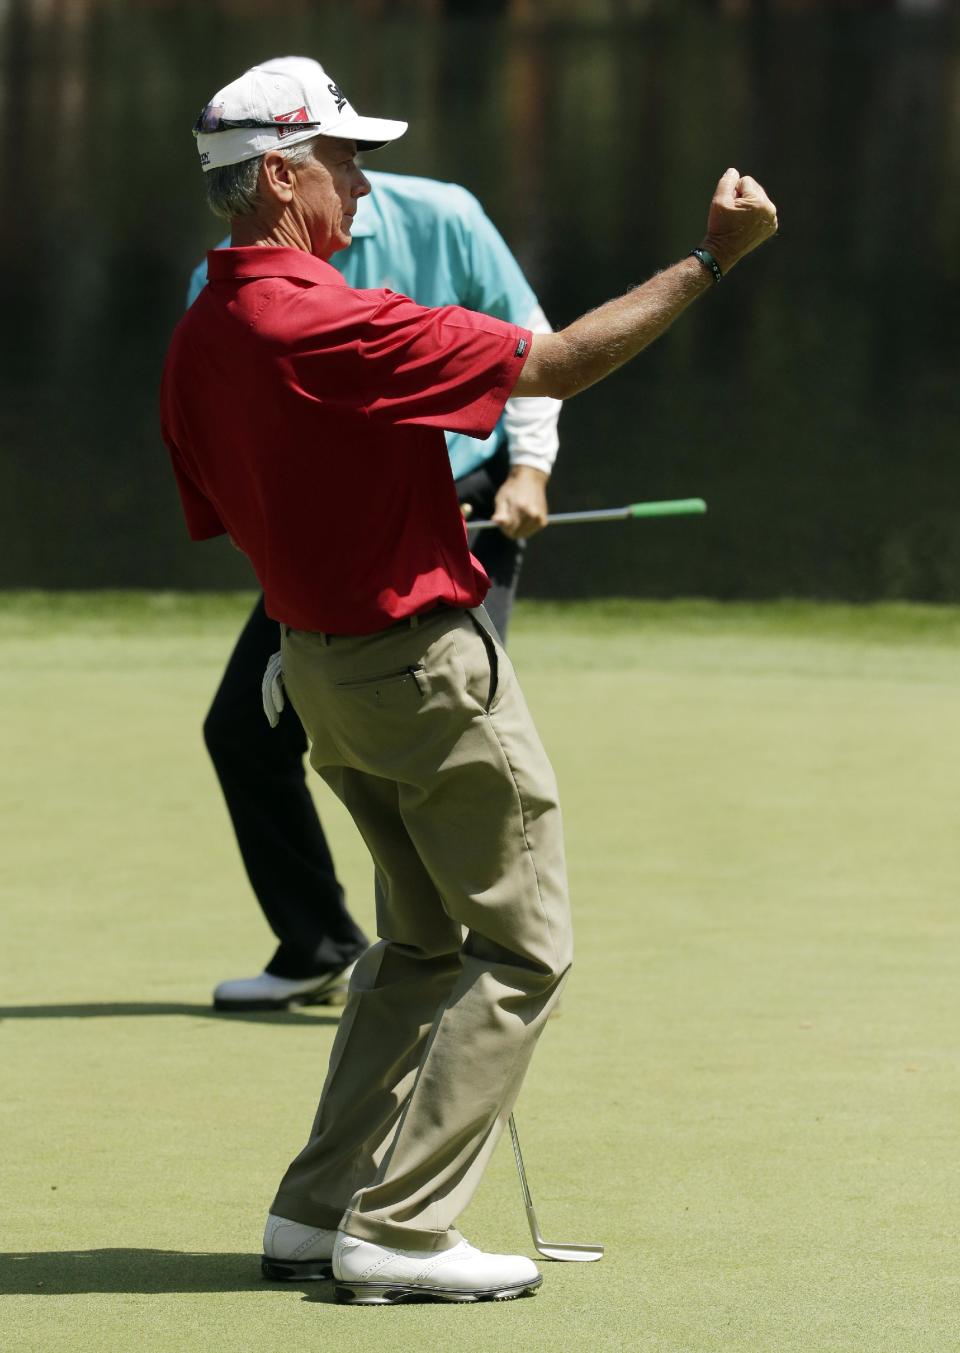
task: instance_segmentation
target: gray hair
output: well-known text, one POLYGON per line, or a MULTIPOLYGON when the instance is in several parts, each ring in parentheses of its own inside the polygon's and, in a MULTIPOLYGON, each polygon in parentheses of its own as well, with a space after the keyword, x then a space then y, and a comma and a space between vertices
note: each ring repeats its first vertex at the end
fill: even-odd
MULTIPOLYGON (((215 215, 229 221, 235 218, 254 215, 261 204, 258 189, 259 172, 263 159, 262 155, 237 163, 212 169, 205 174, 208 205, 215 215)), ((282 148, 278 147, 278 153, 294 165, 304 163, 313 157, 316 149, 316 137, 282 148)))

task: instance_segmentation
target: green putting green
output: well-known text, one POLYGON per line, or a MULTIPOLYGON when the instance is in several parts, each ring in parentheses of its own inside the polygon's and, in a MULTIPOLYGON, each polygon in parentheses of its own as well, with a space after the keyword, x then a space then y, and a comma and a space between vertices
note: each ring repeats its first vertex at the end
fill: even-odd
MULTIPOLYGON (((258 970, 271 943, 249 892, 198 730, 249 597, 19 594, 0 598, 4 939, 0 947, 4 1235, 0 1268, 2 1346, 18 1353, 262 1353, 266 1350, 638 1350, 668 1353, 953 1353, 960 1344, 960 1279, 957 1275, 960 958, 957 666, 960 609, 629 603, 518 606, 511 650, 559 776, 565 809, 579 957, 558 1018, 547 1027, 516 1116, 540 1228, 549 1240, 605 1244, 606 1258, 593 1265, 543 1263, 544 1285, 534 1300, 463 1307, 423 1305, 376 1311, 332 1306, 329 1284, 264 1285, 257 1270, 261 1227, 277 1178, 308 1132, 338 1013, 320 1008, 278 1016, 215 1016, 208 999, 216 980, 258 970)), ((462 1227, 475 1244, 533 1254, 508 1139, 503 1141, 462 1227)), ((321 810, 356 914, 371 925, 370 866, 348 819, 317 782, 321 810)))

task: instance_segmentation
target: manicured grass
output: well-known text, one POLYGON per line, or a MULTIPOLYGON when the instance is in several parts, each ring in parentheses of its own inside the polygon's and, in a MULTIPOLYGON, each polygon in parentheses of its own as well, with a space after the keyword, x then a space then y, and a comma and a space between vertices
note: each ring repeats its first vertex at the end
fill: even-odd
MULTIPOLYGON (((0 1272, 2 1347, 75 1353, 242 1353, 246 1350, 648 1350, 652 1353, 951 1353, 960 1345, 956 1141, 960 1118, 957 655, 960 610, 920 607, 723 606, 701 602, 519 606, 510 648, 562 783, 579 954, 561 1014, 544 1035, 517 1111, 540 1226, 551 1239, 605 1243, 601 1264, 544 1264, 545 1284, 536 1299, 502 1305, 362 1310, 330 1306, 327 1285, 267 1286, 258 1279, 259 1231, 278 1176, 307 1133, 337 1015, 320 1009, 283 1016, 217 1017, 208 1006, 215 981, 259 968, 271 943, 250 895, 198 733, 203 713, 250 597, 140 594, 0 596, 4 937, 0 952, 4 1234, 0 1272)), ((532 1252, 508 1144, 503 1143, 462 1226, 474 1244, 532 1252)), ((348 819, 318 783, 322 813, 357 917, 371 925, 369 863, 348 819)))

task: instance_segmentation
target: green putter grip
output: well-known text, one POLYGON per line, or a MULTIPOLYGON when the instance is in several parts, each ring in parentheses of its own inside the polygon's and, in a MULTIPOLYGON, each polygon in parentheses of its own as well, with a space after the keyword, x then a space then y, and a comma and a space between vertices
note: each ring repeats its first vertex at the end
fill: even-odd
POLYGON ((637 518, 679 515, 702 514, 707 511, 706 501, 701 498, 689 498, 654 502, 644 502, 631 504, 628 509, 629 516, 637 518))

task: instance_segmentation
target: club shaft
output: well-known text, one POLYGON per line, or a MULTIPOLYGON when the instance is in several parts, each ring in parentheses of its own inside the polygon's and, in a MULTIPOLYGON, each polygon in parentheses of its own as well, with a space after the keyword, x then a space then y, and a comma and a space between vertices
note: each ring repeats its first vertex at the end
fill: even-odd
POLYGON ((512 1112, 509 1119, 509 1126, 514 1154, 523 1192, 525 1204, 528 1211, 528 1218, 533 1205, 523 1163, 517 1130, 514 1117, 512 1112))
MULTIPOLYGON (((624 520, 635 518, 701 514, 707 510, 705 500, 698 498, 635 503, 615 508, 589 510, 551 514, 547 519, 547 525, 577 524, 624 520)), ((474 522, 467 520, 469 530, 481 530, 493 528, 498 523, 488 520, 474 522)))
POLYGON ((582 1245, 545 1241, 541 1235, 525 1172, 515 1120, 511 1112, 509 1119, 509 1125, 514 1154, 522 1189, 528 1226, 534 1245, 538 1252, 548 1258, 559 1260, 589 1262, 603 1257, 604 1249, 602 1245, 582 1245))

